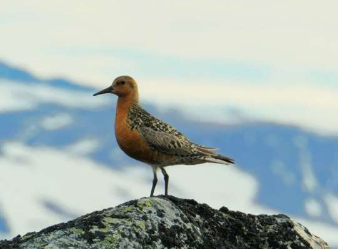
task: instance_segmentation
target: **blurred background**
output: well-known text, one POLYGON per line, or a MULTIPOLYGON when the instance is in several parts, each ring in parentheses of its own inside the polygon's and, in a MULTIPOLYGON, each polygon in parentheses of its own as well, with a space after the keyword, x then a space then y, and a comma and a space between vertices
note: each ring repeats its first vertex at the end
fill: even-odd
MULTIPOLYGON (((148 111, 174 126, 195 142, 209 146, 218 147, 220 152, 235 158, 236 166, 209 165, 170 167, 170 194, 184 198, 192 198, 216 208, 226 206, 231 209, 250 213, 287 214, 329 243, 334 249, 338 247, 338 31, 337 1, 205 1, 148 0, 132 1, 83 1, 1 0, 0 7, 0 239, 38 230, 53 224, 66 221, 89 212, 113 206, 132 199, 149 195, 152 177, 151 168, 128 157, 117 147, 113 130, 116 96, 91 97, 93 93, 110 85, 114 78, 121 75, 131 75, 139 84, 141 102, 148 111)), ((163 181, 159 181, 156 194, 163 194, 163 181)))

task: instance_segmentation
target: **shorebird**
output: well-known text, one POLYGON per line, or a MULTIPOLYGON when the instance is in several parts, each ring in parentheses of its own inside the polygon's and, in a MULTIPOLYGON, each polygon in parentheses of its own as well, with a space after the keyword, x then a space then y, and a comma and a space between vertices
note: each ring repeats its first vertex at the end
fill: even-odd
POLYGON ((234 160, 228 157, 215 152, 216 148, 203 146, 190 141, 189 139, 172 126, 160 120, 153 116, 140 106, 139 99, 138 86, 135 80, 128 76, 121 76, 116 78, 109 87, 94 94, 93 96, 110 93, 118 96, 115 121, 115 134, 119 147, 129 156, 151 166, 153 170, 153 181, 150 196, 154 195, 155 188, 157 184, 157 170, 160 169, 164 177, 165 185, 165 195, 168 195, 169 176, 164 167, 183 164, 188 165, 202 164, 203 163, 233 164, 234 160))

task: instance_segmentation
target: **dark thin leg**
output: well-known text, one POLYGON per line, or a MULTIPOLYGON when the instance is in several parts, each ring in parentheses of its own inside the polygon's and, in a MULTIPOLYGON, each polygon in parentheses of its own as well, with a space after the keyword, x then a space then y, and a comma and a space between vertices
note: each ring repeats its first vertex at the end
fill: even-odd
POLYGON ((164 168, 161 168, 162 173, 164 177, 165 185, 165 195, 168 195, 168 188, 169 180, 169 176, 164 168))
POLYGON ((151 197, 153 196, 155 189, 156 186, 158 181, 157 176, 157 168, 153 168, 153 174, 154 174, 152 186, 150 196, 151 197))

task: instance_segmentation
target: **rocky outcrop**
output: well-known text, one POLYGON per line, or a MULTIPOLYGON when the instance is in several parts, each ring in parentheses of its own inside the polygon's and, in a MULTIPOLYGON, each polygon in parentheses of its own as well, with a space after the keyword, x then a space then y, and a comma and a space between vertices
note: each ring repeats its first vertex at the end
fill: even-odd
POLYGON ((23 248, 27 249, 46 248, 90 248, 94 249, 103 248, 145 248, 149 249, 156 248, 197 248, 210 249, 215 248, 219 249, 264 248, 303 249, 310 248, 319 249, 330 248, 323 240, 313 235, 303 226, 284 215, 254 215, 231 211, 224 207, 219 210, 215 210, 205 204, 200 204, 193 200, 180 199, 175 197, 157 196, 159 197, 146 198, 130 201, 116 207, 94 212, 83 216, 69 222, 51 226, 39 232, 29 233, 23 236, 18 236, 9 241, 0 241, 0 248, 23 248))

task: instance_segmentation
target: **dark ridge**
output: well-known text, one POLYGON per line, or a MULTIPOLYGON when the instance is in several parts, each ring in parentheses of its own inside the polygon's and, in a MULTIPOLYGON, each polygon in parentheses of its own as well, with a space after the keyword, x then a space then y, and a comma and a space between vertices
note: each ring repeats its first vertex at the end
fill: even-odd
POLYGON ((27 70, 20 69, 16 67, 10 66, 0 61, 0 79, 17 80, 17 81, 26 82, 40 82, 41 80, 36 77, 32 74, 26 71, 27 70))
POLYGON ((28 72, 29 71, 13 66, 11 66, 1 61, 0 62, 0 79, 2 79, 21 82, 28 83, 45 83, 51 86, 67 89, 72 90, 91 92, 95 91, 94 88, 88 87, 83 86, 75 82, 70 81, 62 78, 50 78, 52 79, 39 78, 33 74, 28 72))

